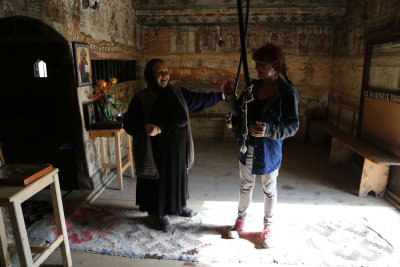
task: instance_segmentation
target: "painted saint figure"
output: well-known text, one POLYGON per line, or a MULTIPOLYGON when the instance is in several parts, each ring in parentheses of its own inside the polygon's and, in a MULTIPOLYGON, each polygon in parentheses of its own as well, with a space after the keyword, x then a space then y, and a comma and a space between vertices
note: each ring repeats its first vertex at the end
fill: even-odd
POLYGON ((84 49, 81 49, 80 56, 79 68, 81 80, 81 82, 89 82, 89 77, 87 72, 86 71, 86 65, 88 65, 87 57, 86 52, 84 49))

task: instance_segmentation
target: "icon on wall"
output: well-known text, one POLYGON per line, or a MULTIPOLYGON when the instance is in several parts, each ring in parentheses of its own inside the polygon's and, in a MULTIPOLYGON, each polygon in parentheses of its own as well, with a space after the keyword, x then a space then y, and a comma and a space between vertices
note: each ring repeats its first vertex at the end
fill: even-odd
POLYGON ((91 62, 90 55, 90 49, 89 44, 75 43, 73 43, 74 56, 75 62, 76 73, 78 86, 83 86, 92 84, 91 62))

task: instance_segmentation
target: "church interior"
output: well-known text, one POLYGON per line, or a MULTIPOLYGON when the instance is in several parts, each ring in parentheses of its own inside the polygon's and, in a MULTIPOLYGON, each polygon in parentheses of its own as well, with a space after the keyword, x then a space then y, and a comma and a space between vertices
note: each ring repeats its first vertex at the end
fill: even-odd
MULTIPOLYGON (((0 266, 11 266, 143 266, 400 266, 400 94, 400 1, 396 0, 237 0, 0 0, 0 150, 1 168, 16 164, 52 164, 55 180, 16 202, 5 197, 13 187, 0 179, 1 229, 0 266), (278 223, 276 248, 264 250, 253 233, 259 233, 262 215, 263 192, 258 180, 250 209, 251 214, 246 235, 237 240, 231 240, 223 233, 235 222, 240 184, 238 162, 238 144, 226 122, 229 111, 223 101, 201 113, 190 113, 190 124, 194 142, 195 162, 189 173, 189 206, 198 213, 189 219, 171 217, 173 232, 165 234, 153 229, 147 215, 139 210, 136 201, 136 176, 132 153, 135 149, 131 136, 124 132, 120 118, 126 113, 132 98, 146 87, 145 64, 156 57, 161 59, 168 65, 171 85, 202 93, 220 92, 223 80, 238 81, 238 96, 247 85, 241 57, 245 51, 250 79, 257 79, 257 70, 251 53, 268 42, 281 47, 286 59, 289 77, 298 93, 299 128, 296 134, 284 141, 282 163, 278 180, 278 223), (108 110, 96 102, 97 89, 102 87, 104 81, 112 104, 108 110), (239 8, 247 19, 245 40, 241 40, 239 8), (63 219, 50 222, 53 210, 63 219), (51 249, 41 255, 43 244, 51 249), (54 235, 56 224, 59 234, 54 235)), ((39 182, 39 178, 24 188, 32 187, 39 182)))

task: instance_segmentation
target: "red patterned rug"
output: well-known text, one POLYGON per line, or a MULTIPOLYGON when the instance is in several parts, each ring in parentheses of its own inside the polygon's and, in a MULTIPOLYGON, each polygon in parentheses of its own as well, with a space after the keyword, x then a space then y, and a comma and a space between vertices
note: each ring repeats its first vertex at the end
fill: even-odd
MULTIPOLYGON (((235 263, 243 262, 252 263, 268 263, 355 266, 394 266, 395 262, 399 263, 399 254, 385 239, 363 223, 340 220, 333 221, 321 220, 302 222, 280 222, 281 230, 277 230, 276 235, 280 239, 275 241, 275 248, 266 250, 260 248, 260 232, 245 228, 245 232, 240 239, 234 240, 224 238, 229 225, 212 225, 213 218, 209 218, 201 212, 193 218, 169 217, 173 228, 171 232, 165 233, 154 230, 150 219, 139 212, 130 210, 102 209, 81 206, 70 210, 66 210, 66 222, 71 250, 86 251, 91 251, 103 254, 131 257, 169 259, 189 261, 235 263)), ((27 230, 30 238, 41 239, 50 242, 54 241, 56 237, 54 220, 52 216, 47 216, 42 220, 35 223, 27 230)))

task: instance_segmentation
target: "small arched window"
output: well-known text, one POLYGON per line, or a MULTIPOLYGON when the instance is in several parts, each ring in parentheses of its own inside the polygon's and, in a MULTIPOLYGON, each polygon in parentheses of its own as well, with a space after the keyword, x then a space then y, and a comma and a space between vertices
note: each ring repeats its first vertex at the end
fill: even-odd
POLYGON ((46 78, 47 76, 47 69, 46 64, 43 60, 39 59, 34 63, 34 76, 40 78, 46 78))

